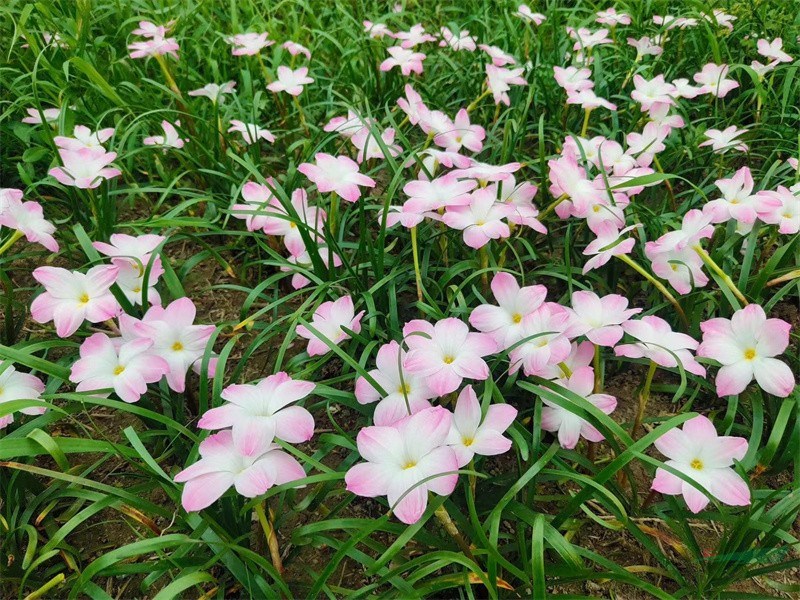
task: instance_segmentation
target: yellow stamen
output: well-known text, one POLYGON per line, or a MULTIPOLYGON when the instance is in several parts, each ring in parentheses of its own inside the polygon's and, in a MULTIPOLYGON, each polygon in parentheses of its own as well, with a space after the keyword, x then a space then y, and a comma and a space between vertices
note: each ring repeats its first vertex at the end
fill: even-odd
POLYGON ((176 341, 172 346, 172 350, 178 352, 183 350, 184 348, 183 344, 179 341, 176 341))
POLYGON ((515 313, 512 317, 512 319, 513 323, 517 324, 521 322, 522 318, 522 315, 518 313, 515 313))
POLYGON ((698 470, 702 470, 704 466, 702 461, 701 460, 696 458, 691 461, 690 465, 693 469, 698 470))
POLYGON ((755 349, 751 348, 750 348, 746 350, 745 349, 744 356, 746 360, 752 360, 756 357, 756 353, 755 349))
POLYGON ((454 362, 454 357, 448 355, 443 358, 445 364, 450 364, 454 362))
POLYGON ((406 384, 399 386, 398 393, 405 395, 406 395, 410 394, 411 390, 410 386, 406 384))
POLYGON ((121 365, 119 365, 113 370, 114 375, 120 375, 125 369, 125 367, 121 365))
POLYGON ((80 296, 79 301, 81 304, 85 304, 89 302, 90 299, 88 294, 85 293, 80 296))
POLYGON ((408 461, 403 467, 404 471, 405 470, 412 468, 416 466, 416 462, 412 461, 408 461))

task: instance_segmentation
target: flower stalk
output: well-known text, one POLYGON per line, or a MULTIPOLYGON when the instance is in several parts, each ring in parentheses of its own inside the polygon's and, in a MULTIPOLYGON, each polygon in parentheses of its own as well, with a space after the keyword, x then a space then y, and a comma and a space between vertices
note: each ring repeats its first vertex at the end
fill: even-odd
POLYGON ((698 243, 692 247, 698 255, 709 268, 720 277, 723 282, 743 305, 746 306, 749 304, 747 300, 740 290, 737 287, 730 277, 712 258, 698 243))
POLYGON ((0 246, 0 256, 6 252, 12 245, 24 235, 21 231, 15 230, 8 240, 0 246))
POLYGON ((650 396, 651 387, 654 375, 657 368, 657 364, 651 360, 642 391, 639 396, 639 401, 638 408, 634 423, 631 432, 632 438, 636 439, 638 433, 641 428, 648 401, 650 396))
POLYGON ((283 566, 276 534, 273 526, 274 518, 274 512, 270 508, 268 518, 265 510, 266 500, 262 503, 256 504, 254 509, 265 535, 272 563, 279 574, 283 573, 283 566))
POLYGON ((417 233, 417 226, 411 227, 411 239, 413 260, 415 275, 417 298, 419 302, 423 301, 422 281, 421 274, 419 256, 417 233))
POLYGON ((687 316, 678 302, 667 289, 663 284, 632 259, 628 256, 624 254, 614 255, 627 264, 648 280, 652 285, 658 289, 667 300, 672 304, 679 316, 682 322, 687 329, 689 328, 689 322, 687 316))

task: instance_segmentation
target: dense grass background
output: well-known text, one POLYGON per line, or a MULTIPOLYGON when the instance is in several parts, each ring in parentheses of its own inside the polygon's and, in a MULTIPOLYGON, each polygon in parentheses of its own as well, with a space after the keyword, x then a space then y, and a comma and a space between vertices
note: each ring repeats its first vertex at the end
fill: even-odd
MULTIPOLYGON (((501 356, 478 396, 512 403, 520 409, 511 455, 485 462, 447 499, 436 496, 422 521, 408 528, 385 514, 388 507, 344 492, 343 473, 358 460, 354 438, 373 410, 354 401, 352 382, 372 366, 378 345, 397 338, 409 318, 466 317, 484 298, 481 276, 504 268, 550 288, 550 299, 564 301, 577 288, 627 295, 634 305, 681 325, 661 295, 621 263, 581 276, 590 234, 579 222, 548 219, 549 235, 522 233, 492 247, 486 268, 456 233, 428 224, 419 229, 424 300, 417 303, 408 231, 383 227, 383 207, 403 202, 402 187, 416 172, 402 166, 427 144, 424 134, 406 124, 395 103, 407 81, 396 71, 378 72, 388 43, 365 36, 361 20, 383 21, 395 32, 421 21, 431 33, 448 24, 531 63, 527 86, 513 89, 509 109, 483 100, 470 117, 487 128, 486 147, 477 159, 492 164, 524 162, 520 177, 539 184, 538 207, 548 206, 546 163, 582 125, 583 112, 567 107, 551 75, 572 44, 564 27, 589 26, 606 2, 530 2, 548 20, 537 29, 512 16, 518 4, 488 0, 406 2, 397 14, 381 1, 69 1, 11 2, 0 8, 2 108, 0 119, 2 187, 21 187, 59 227, 59 255, 20 242, 0 258, 2 318, 0 355, 34 370, 47 381, 48 414, 17 423, 0 436, 0 596, 149 597, 523 597, 759 597, 797 593, 800 423, 796 395, 780 402, 752 388, 737 398, 717 399, 712 382, 680 372, 659 371, 646 435, 635 441, 627 432, 645 364, 604 355, 605 386, 620 399, 620 410, 610 419, 576 396, 569 406, 595 423, 608 439, 591 462, 583 450, 565 451, 538 427, 542 397, 562 402, 543 382, 507 376, 501 356), (169 234, 161 253, 166 270, 161 287, 165 301, 188 294, 200 306, 199 321, 216 324, 215 349, 220 356, 215 379, 196 376, 183 396, 161 384, 135 405, 74 393, 66 379, 81 339, 56 340, 50 327, 33 324, 26 313, 36 287, 29 272, 44 263, 78 269, 100 260, 89 243, 115 232, 169 234), (200 515, 183 513, 173 475, 196 458, 196 416, 219 403, 219 390, 228 383, 251 381, 282 369, 318 384, 309 408, 317 418, 318 434, 294 452, 309 472, 305 490, 274 488, 266 495, 274 514, 287 572, 275 572, 251 516, 255 503, 230 494, 200 515), (282 200, 308 182, 295 168, 318 152, 350 153, 344 140, 320 128, 350 107, 396 129, 403 154, 361 167, 379 184, 365 199, 344 209, 336 235, 325 240, 345 261, 337 270, 315 261, 306 272, 315 285, 294 292, 283 254, 263 235, 249 233, 228 211, 246 181, 275 177, 282 200), (720 431, 749 438, 751 448, 741 465, 753 488, 755 502, 744 510, 717 505, 694 517, 674 498, 646 498, 651 475, 661 461, 648 451, 656 437, 699 412, 713 416, 720 431), (70 135, 74 124, 117 128, 109 146, 124 174, 92 193, 62 186, 46 175, 57 159, 53 135, 70 135), (349 291, 366 313, 361 334, 328 357, 309 359, 293 331, 320 303, 349 291), (168 62, 183 98, 168 87, 156 61, 130 60, 126 48, 141 17, 162 24, 174 18, 181 60, 168 62), (315 80, 294 103, 264 89, 278 64, 306 64, 278 47, 290 38, 311 49, 310 74, 315 80), (267 31, 278 43, 264 52, 264 67, 253 57, 233 57, 223 37, 246 31, 267 31), (160 132, 160 120, 182 120, 186 147, 164 153, 142 145, 142 137, 160 132), (270 128, 277 142, 246 147, 225 130, 231 118, 270 128), (237 81, 236 93, 219 106, 185 94, 207 82, 237 81), (21 125, 26 108, 71 107, 55 127, 21 125), (431 516, 443 503, 472 550, 468 556, 431 516), (67 47, 45 47, 43 32, 59 33, 67 47)), ((760 81, 750 67, 757 37, 783 37, 788 53, 799 56, 800 17, 795 2, 616 2, 634 24, 616 31, 617 45, 595 49, 596 93, 618 104, 619 112, 594 111, 589 131, 619 140, 639 127, 640 112, 621 85, 632 72, 691 78, 706 62, 727 63, 741 87, 723 100, 702 98, 678 106, 688 125, 672 134, 659 160, 678 202, 674 211, 664 182, 637 195, 630 212, 643 226, 641 241, 655 239, 714 194, 713 181, 747 163, 760 190, 798 180, 784 160, 798 155, 800 106, 797 60, 760 81), (663 55, 638 62, 624 38, 657 34, 654 13, 701 17, 714 7, 738 16, 732 34, 703 20, 697 28, 671 32, 663 55), (706 128, 747 127, 749 153, 717 155, 697 146, 706 128)), ((765 283, 800 266, 798 235, 775 238, 757 228, 745 240, 729 231, 711 252, 747 297, 796 325, 786 360, 798 369, 798 280, 770 287, 765 283)), ((412 82, 428 105, 452 115, 481 95, 487 56, 429 46, 423 75, 412 82)), ((732 314, 737 300, 713 283, 679 298, 698 338, 700 320, 732 314)), ((330 199, 312 194, 312 202, 325 207, 330 199)), ((0 405, 0 415, 20 407, 0 405)))

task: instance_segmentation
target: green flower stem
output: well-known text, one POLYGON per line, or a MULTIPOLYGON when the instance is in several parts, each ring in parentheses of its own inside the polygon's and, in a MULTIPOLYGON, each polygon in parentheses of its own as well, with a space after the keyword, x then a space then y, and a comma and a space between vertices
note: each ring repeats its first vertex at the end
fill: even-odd
POLYGON ((307 136, 310 137, 311 135, 302 107, 297 96, 292 95, 293 102, 298 110, 299 115, 301 124, 307 136))
POLYGON ((411 227, 411 239, 413 260, 415 275, 417 298, 419 302, 423 302, 423 290, 420 266, 418 245, 417 232, 417 226, 411 227))
POLYGON ((591 113, 593 109, 589 108, 585 109, 583 123, 580 136, 585 137, 587 132, 591 113))
POLYGON ((745 297, 732 280, 702 247, 698 243, 692 247, 707 266, 722 279, 723 282, 745 307, 749 304, 745 297))
POLYGON ((0 255, 4 254, 12 245, 24 235, 21 231, 15 230, 11 236, 0 248, 0 255))
POLYGON ((451 536, 461 549, 464 554, 471 560, 477 563, 469 545, 459 531, 449 514, 443 503, 435 512, 435 515, 442 525, 447 533, 451 536))
POLYGON ((569 367, 565 362, 562 362, 558 365, 564 376, 568 378, 572 376, 572 371, 569 367))
MULTIPOLYGON (((669 180, 665 179, 664 182, 667 188, 668 194, 670 198, 671 207, 673 211, 677 209, 677 204, 672 185, 669 180)), ((659 173, 664 174, 664 171, 660 163, 656 154, 654 154, 653 157, 654 163, 659 173)))
POLYGON ((489 257, 486 245, 484 245, 478 250, 480 263, 481 275, 481 279, 484 292, 488 294, 489 286, 488 269, 489 261, 489 257))
POLYGON ((777 278, 773 279, 766 283, 766 287, 772 287, 779 284, 795 279, 800 278, 800 269, 797 269, 777 278))
POLYGON ((593 365, 594 369, 594 393, 602 393, 601 368, 601 363, 600 346, 596 345, 594 347, 593 365))
POLYGON ((658 289, 662 294, 674 307, 685 327, 689 329, 689 323, 685 313, 679 303, 666 288, 663 284, 656 279, 642 267, 627 255, 623 254, 615 256, 626 263, 644 277, 658 289))
POLYGON ((537 216, 540 221, 546 217, 553 212, 556 207, 562 202, 568 198, 567 194, 563 194, 560 196, 549 205, 537 216))
POLYGON ((254 509, 265 535, 271 558, 272 564, 279 573, 283 573, 283 566, 276 534, 272 524, 274 516, 273 512, 270 508, 268 519, 265 510, 266 501, 255 505, 254 509))
POLYGON ((466 109, 467 113, 468 113, 475 109, 480 102, 482 100, 492 93, 488 88, 482 92, 466 109))
POLYGON ((331 194, 330 209, 328 216, 328 225, 332 235, 335 237, 337 229, 337 220, 339 204, 339 198, 336 193, 331 194))
POLYGON ((47 596, 47 593, 56 586, 61 584, 65 579, 65 573, 59 573, 35 591, 25 597, 25 600, 38 600, 39 598, 52 597, 56 596, 47 596))
POLYGON ((631 432, 632 439, 636 439, 638 433, 641 428, 647 404, 649 399, 652 382, 655 372, 657 368, 657 364, 651 360, 642 391, 639 397, 639 403, 637 412, 631 432))

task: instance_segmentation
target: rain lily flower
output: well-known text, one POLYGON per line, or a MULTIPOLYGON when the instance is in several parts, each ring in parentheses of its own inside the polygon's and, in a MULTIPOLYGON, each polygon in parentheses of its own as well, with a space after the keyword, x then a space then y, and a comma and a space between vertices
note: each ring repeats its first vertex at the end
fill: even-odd
POLYGON ((759 218, 766 223, 779 226, 779 233, 789 235, 798 233, 800 229, 800 186, 796 184, 790 188, 783 186, 778 186, 776 191, 762 191, 755 194, 760 198, 759 218))
POLYGON ((462 108, 456 115, 451 129, 442 132, 434 137, 434 143, 439 146, 444 148, 449 152, 459 152, 462 147, 476 153, 481 151, 483 147, 483 141, 485 137, 485 129, 478 125, 474 125, 470 123, 469 115, 466 110, 462 108))
POLYGON ((675 17, 671 15, 659 16, 661 15, 655 15, 651 18, 655 24, 665 26, 669 30, 676 28, 684 29, 694 27, 698 24, 697 19, 693 18, 675 17))
MULTIPOLYGON (((311 269, 312 263, 309 251, 305 246, 298 245, 287 248, 290 254, 287 258, 287 262, 292 265, 306 269, 311 269)), ((318 244, 316 250, 326 268, 329 266, 331 257, 332 257, 334 267, 340 267, 343 263, 341 257, 332 250, 326 244, 318 244)), ((293 289, 300 289, 308 285, 311 281, 296 269, 290 266, 281 266, 280 269, 285 272, 291 272, 295 271, 292 277, 291 282, 293 289)))
POLYGON ((734 149, 743 152, 747 152, 749 147, 737 137, 748 132, 748 129, 739 129, 733 125, 723 130, 709 129, 703 134, 709 139, 697 145, 700 147, 711 146, 713 151, 719 154, 724 153, 731 149, 734 149))
POLYGON ((146 38, 164 38, 174 25, 176 21, 172 20, 164 25, 157 25, 151 22, 144 20, 139 21, 139 27, 131 32, 135 35, 139 35, 146 38))
POLYGON ((672 80, 672 84, 675 88, 674 97, 680 97, 688 99, 692 99, 704 92, 702 92, 702 88, 690 85, 688 79, 682 78, 672 80))
POLYGON ((150 264, 150 272, 148 282, 148 301, 155 304, 160 304, 160 297, 154 287, 160 277, 164 272, 160 256, 153 257, 153 253, 159 245, 165 241, 165 237, 157 235, 148 235, 132 236, 124 234, 111 234, 110 243, 94 242, 93 247, 103 254, 112 258, 112 264, 118 267, 119 271, 116 282, 132 304, 141 304, 145 272, 150 264))
POLYGON ((446 27, 441 27, 440 32, 443 39, 440 43, 440 47, 445 47, 449 46, 452 50, 457 51, 465 50, 471 52, 476 50, 476 41, 474 37, 470 35, 469 31, 463 30, 456 32, 446 27))
POLYGON ((642 111, 649 111, 655 104, 675 105, 674 95, 676 91, 675 87, 671 84, 666 82, 663 75, 659 75, 649 81, 637 74, 633 79, 635 89, 631 94, 631 98, 640 104, 642 111))
POLYGON ((402 31, 398 32, 393 36, 397 39, 402 40, 401 47, 405 49, 410 49, 422 43, 436 41, 435 37, 425 32, 424 28, 421 24, 417 24, 412 26, 409 31, 402 31))
POLYGON ((364 29, 372 39, 381 39, 387 35, 393 38, 393 33, 389 29, 387 25, 382 23, 376 23, 366 20, 363 23, 364 29))
POLYGON ((274 44, 274 41, 268 39, 268 33, 264 32, 260 33, 252 32, 240 34, 226 37, 225 41, 233 46, 231 52, 233 56, 257 55, 261 50, 274 44))
POLYGON ((54 123, 58 122, 64 109, 62 108, 50 108, 42 109, 41 112, 36 108, 30 108, 26 109, 28 116, 22 119, 22 123, 31 124, 54 123))
POLYGON ((311 53, 309 49, 302 45, 293 41, 287 41, 281 46, 285 49, 291 54, 289 55, 296 56, 302 54, 308 59, 311 60, 311 53))
POLYGON ((78 150, 84 147, 99 147, 112 137, 116 128, 106 128, 93 132, 88 127, 81 125, 75 126, 72 138, 63 136, 57 136, 52 139, 57 147, 68 150, 78 150))
POLYGON ((483 185, 489 182, 503 181, 508 179, 517 171, 522 167, 521 163, 517 162, 508 163, 504 165, 494 165, 473 161, 470 166, 453 171, 452 174, 460 178, 473 178, 483 185))
POLYGON ((569 355, 564 360, 559 363, 550 365, 543 369, 540 376, 548 380, 563 379, 565 371, 562 369, 562 365, 567 368, 569 372, 574 372, 583 367, 587 367, 591 365, 593 361, 595 350, 595 346, 589 341, 578 342, 572 342, 569 355))
POLYGON ((733 31, 733 21, 738 18, 734 16, 726 13, 720 9, 714 9, 711 16, 703 13, 703 18, 718 25, 727 29, 731 32, 733 31))
POLYGON ((153 37, 147 40, 134 42, 128 45, 129 55, 132 59, 155 57, 156 56, 170 55, 177 60, 178 56, 179 45, 175 38, 153 37))
POLYGON ((614 347, 623 335, 622 324, 630 320, 633 315, 640 313, 642 309, 638 308, 628 309, 628 298, 615 294, 611 294, 601 297, 591 291, 578 291, 573 293, 571 300, 573 313, 573 330, 575 334, 584 335, 593 343, 600 346, 614 347))
MULTIPOLYGON (((574 450, 581 436, 591 442, 599 442, 606 438, 597 429, 586 420, 564 408, 550 401, 543 398, 544 407, 542 408, 541 425, 544 431, 557 432, 559 443, 563 448, 574 450)), ((573 393, 581 397, 607 415, 612 413, 617 408, 617 399, 609 394, 598 394, 592 393, 594 388, 594 370, 590 367, 586 366, 577 369, 567 378, 557 379, 556 383, 573 393)))
POLYGON ((321 304, 314 313, 311 324, 316 332, 313 332, 303 325, 299 325, 296 330, 298 335, 309 340, 307 350, 310 357, 327 354, 331 350, 326 342, 338 345, 351 337, 344 327, 357 334, 361 331, 361 321, 364 311, 355 314, 352 297, 348 295, 340 298, 335 301, 328 301, 321 304))
POLYGON ((676 368, 679 364, 687 371, 701 377, 705 376, 705 370, 695 359, 690 351, 698 349, 699 343, 688 335, 672 331, 668 323, 659 317, 652 315, 647 315, 638 320, 632 320, 622 324, 625 333, 636 339, 635 343, 618 345, 614 350, 616 355, 631 358, 648 358, 660 366, 671 368, 676 368))
POLYGON ((71 336, 85 320, 94 323, 99 323, 114 317, 120 312, 119 304, 109 290, 118 275, 119 267, 112 265, 98 265, 88 270, 86 274, 57 267, 39 267, 32 272, 34 279, 45 287, 46 291, 35 298, 31 305, 31 317, 38 323, 54 322, 57 335, 62 338, 71 336))
POLYGON ((183 470, 174 477, 177 483, 185 483, 181 500, 185 511, 198 511, 208 507, 217 500, 232 486, 244 497, 253 498, 264 494, 269 488, 305 478, 305 471, 297 460, 274 444, 262 440, 251 453, 246 453, 237 447, 230 430, 224 430, 210 436, 201 442, 199 448, 200 460, 183 470))
POLYGON ((0 205, 0 225, 17 231, 17 236, 25 236, 28 242, 40 244, 52 253, 58 252, 59 246, 52 234, 56 231, 56 227, 50 222, 44 219, 42 206, 38 203, 33 201, 25 202, 20 201, 21 195, 9 194, 0 205))
POLYGON ((783 353, 788 346, 791 326, 788 322, 775 318, 767 318, 764 309, 755 303, 733 313, 732 319, 716 318, 705 321, 700 326, 703 333, 702 343, 697 351, 698 355, 716 360, 722 365, 716 377, 716 389, 720 397, 740 394, 753 379, 767 393, 784 398, 791 394, 795 386, 795 378, 789 366, 775 357, 783 353))
POLYGON ((366 497, 387 496, 387 500, 394 513, 401 522, 411 524, 417 522, 426 510, 429 491, 445 496, 452 493, 457 483, 458 460, 455 451, 446 444, 452 421, 451 413, 444 408, 436 407, 423 410, 391 426, 374 426, 362 428, 357 437, 358 451, 366 462, 359 463, 349 469, 345 477, 346 487, 349 492, 366 497))
POLYGON ((745 166, 738 170, 732 178, 716 180, 715 184, 722 193, 722 197, 708 202, 703 208, 704 213, 711 215, 713 223, 720 223, 734 220, 741 225, 745 233, 750 231, 760 212, 767 212, 779 206, 780 202, 769 196, 752 194, 754 183, 750 169, 745 166))
POLYGON ((399 67, 403 76, 408 76, 413 72, 421 75, 423 71, 423 66, 422 62, 426 57, 425 53, 421 53, 399 46, 393 46, 386 49, 391 56, 384 60, 380 65, 380 70, 385 72, 390 70, 394 67, 399 67))
POLYGON ((693 76, 694 81, 701 85, 701 94, 709 93, 719 98, 723 98, 731 91, 739 87, 739 83, 734 80, 725 78, 729 71, 729 66, 724 64, 720 65, 712 63, 707 63, 701 71, 693 76))
POLYGON ((106 152, 102 146, 95 147, 84 147, 77 150, 68 150, 60 149, 59 154, 63 166, 52 168, 47 172, 63 185, 85 189, 93 189, 99 187, 103 181, 121 175, 121 170, 109 166, 117 157, 116 152, 106 152))
POLYGON ((515 277, 508 273, 498 272, 493 278, 490 286, 498 306, 484 303, 475 308, 470 315, 469 322, 477 330, 492 336, 500 349, 506 349, 523 339, 524 326, 523 322, 527 316, 535 312, 544 303, 547 293, 547 288, 542 285, 520 287, 515 277))
POLYGON ((598 237, 590 243, 582 253, 591 257, 584 266, 582 271, 584 275, 594 269, 603 266, 614 256, 629 254, 635 245, 635 239, 623 236, 640 225, 636 224, 618 231, 614 224, 607 221, 599 226, 595 233, 598 237))
MULTIPOLYGON (((10 361, 0 360, 0 408, 4 403, 19 400, 38 400, 45 389, 44 383, 36 376, 26 373, 18 372, 10 361)), ((18 412, 29 415, 39 415, 45 412, 45 407, 30 406, 22 409, 18 412)), ((0 416, 0 431, 14 421, 13 413, 0 416)))
POLYGON ((586 28, 575 29, 571 27, 567 27, 567 31, 570 36, 576 40, 573 46, 573 51, 583 51, 601 45, 614 43, 612 39, 608 37, 609 29, 601 28, 594 32, 586 28))
POLYGON ((597 15, 596 22, 602 24, 612 27, 619 25, 631 25, 631 16, 625 13, 617 13, 614 7, 605 10, 599 11, 595 14, 597 15))
POLYGON ((638 39, 634 38, 627 38, 627 44, 635 48, 637 52, 635 60, 637 62, 641 61, 643 57, 648 55, 657 56, 661 55, 663 53, 663 49, 660 45, 656 44, 652 38, 645 36, 638 39))
MULTIPOLYGON (((217 327, 213 325, 195 325, 196 308, 191 299, 184 297, 173 301, 167 307, 155 306, 150 307, 141 320, 122 314, 119 321, 123 339, 144 339, 150 343, 149 354, 161 358, 167 365, 165 373, 168 385, 173 390, 180 393, 184 392, 186 375, 189 368, 199 368, 212 335, 217 327)), ((212 371, 208 377, 214 376, 212 371)))
POLYGON ((429 112, 421 97, 410 84, 406 84, 404 89, 406 97, 397 99, 397 105, 405 112, 408 117, 409 121, 412 125, 417 125, 422 118, 429 112))
POLYGON ((487 78, 486 83, 488 88, 492 93, 495 104, 503 103, 507 106, 510 106, 510 99, 508 93, 511 85, 528 85, 522 75, 524 72, 524 68, 508 69, 498 67, 492 64, 487 64, 485 67, 487 78))
POLYGON ((510 228, 504 220, 513 210, 508 205, 496 201, 496 190, 490 187, 475 190, 472 194, 470 204, 461 206, 449 206, 442 218, 443 222, 452 228, 462 230, 464 242, 471 248, 478 249, 488 244, 490 240, 510 237, 510 228))
POLYGON ((502 67, 509 64, 516 64, 516 59, 512 56, 496 46, 492 46, 484 44, 480 44, 477 46, 491 58, 494 65, 498 67, 502 67))
POLYGON ((647 242, 645 246, 645 254, 651 262, 651 267, 655 275, 668 281, 673 288, 680 294, 689 294, 693 288, 704 287, 710 280, 702 269, 704 264, 701 257, 690 247, 677 248, 666 245, 661 245, 657 242, 647 242))
POLYGON ((5 209, 8 204, 13 201, 22 201, 24 195, 22 190, 14 188, 0 188, 0 213, 2 213, 5 209))
POLYGON ((542 375, 548 372, 550 366, 558 364, 566 359, 572 351, 569 336, 572 319, 570 312, 556 303, 546 302, 524 317, 522 321, 522 330, 519 335, 521 340, 526 340, 510 351, 509 356, 510 364, 509 373, 515 373, 522 366, 525 376, 542 375))
POLYGON ((437 396, 443 396, 456 390, 464 379, 485 380, 490 374, 488 366, 482 357, 496 352, 497 348, 491 336, 481 333, 470 332, 468 326, 457 318, 446 318, 433 324, 420 320, 412 320, 403 327, 403 338, 409 349, 408 354, 403 365, 404 370, 425 378, 430 389, 437 396))
POLYGON ((540 13, 533 13, 529 7, 525 4, 521 4, 518 8, 514 15, 520 18, 524 21, 529 23, 533 23, 538 26, 542 24, 546 19, 544 15, 540 13))
POLYGON ((517 185, 513 175, 497 183, 499 187, 499 201, 504 203, 512 209, 506 218, 508 222, 529 227, 542 234, 547 234, 547 228, 537 219, 539 212, 532 201, 538 191, 537 187, 529 182, 523 182, 517 185))
POLYGON ((180 121, 177 119, 174 125, 167 120, 162 120, 161 125, 165 135, 157 135, 144 138, 143 145, 158 146, 163 148, 165 154, 169 148, 181 149, 189 139, 182 139, 175 126, 176 125, 180 127, 180 121))
POLYGON ((783 42, 781 38, 776 38, 770 42, 765 39, 759 39, 757 42, 757 50, 759 54, 775 62, 780 63, 784 62, 788 63, 792 62, 793 58, 783 50, 783 42))
POLYGON ((209 83, 201 88, 190 91, 187 95, 198 97, 202 96, 208 98, 215 104, 224 102, 224 95, 233 93, 236 86, 236 81, 229 81, 221 85, 214 83, 209 83))
POLYGON ((751 68, 755 71, 759 78, 759 80, 763 80, 766 75, 775 70, 776 67, 779 63, 776 61, 767 64, 763 64, 758 61, 753 60, 751 63, 751 68))
POLYGON ((278 92, 283 91, 295 97, 301 94, 305 85, 315 82, 313 78, 308 77, 308 67, 303 67, 293 70, 289 67, 282 65, 277 68, 277 80, 267 85, 267 89, 273 92, 278 92))
MULTIPOLYGON (((147 390, 147 384, 159 381, 169 368, 168 364, 161 358, 147 352, 153 344, 149 340, 139 339, 117 345, 105 333, 95 333, 84 341, 80 348, 80 358, 73 364, 70 375, 70 381, 77 383, 76 392, 88 391, 93 392, 110 388, 123 402, 136 403, 147 390)), ((104 398, 109 394, 103 393, 104 398)))
POLYGON ((376 357, 376 368, 368 372, 370 376, 383 390, 376 389, 365 377, 359 377, 355 384, 355 396, 360 404, 377 403, 373 417, 374 425, 383 426, 391 425, 406 417, 417 413, 431 406, 429 400, 436 395, 428 387, 426 378, 406 370, 402 367, 407 354, 395 340, 380 347, 376 357))
POLYGON ((349 139, 359 133, 364 129, 368 129, 372 126, 377 124, 374 120, 364 118, 350 109, 348 109, 348 113, 346 117, 342 116, 333 117, 322 129, 326 132, 335 132, 345 138, 349 139))
POLYGON ((576 104, 580 106, 585 110, 592 110, 596 108, 602 107, 612 111, 617 111, 617 106, 607 100, 596 95, 593 89, 586 89, 576 92, 568 93, 567 102, 569 104, 576 104))
MULTIPOLYGON (((743 460, 748 448, 747 440, 741 437, 719 436, 714 426, 707 417, 700 415, 685 422, 682 429, 676 428, 671 429, 655 441, 656 448, 669 459, 665 464, 681 473, 701 486, 712 496, 724 504, 735 506, 745 506, 750 504, 750 491, 746 482, 732 467, 734 460, 743 460)), ((667 495, 682 495, 692 513, 699 513, 709 502, 709 498, 692 484, 662 468, 658 468, 651 489, 667 495)))
POLYGON ((518 412, 515 408, 507 404, 493 404, 488 407, 485 415, 482 419, 481 405, 471 385, 467 385, 459 394, 453 414, 451 425, 447 438, 447 443, 456 453, 459 468, 466 466, 476 454, 482 456, 491 456, 506 453, 511 447, 512 441, 502 435, 512 424, 518 412))
POLYGON ((226 403, 219 407, 210 409, 203 414, 198 423, 198 428, 216 430, 230 427, 236 447, 245 454, 251 454, 264 443, 270 443, 276 438, 291 443, 301 443, 310 440, 314 432, 314 419, 310 412, 303 407, 290 405, 308 396, 316 388, 314 383, 293 379, 284 371, 267 377, 256 384, 234 384, 223 389, 220 395, 226 403))
POLYGON ((334 192, 343 199, 349 202, 355 202, 362 196, 359 186, 371 188, 375 186, 376 182, 368 176, 361 174, 357 163, 346 156, 335 157, 325 153, 316 153, 315 158, 315 163, 303 163, 298 166, 298 171, 302 173, 311 181, 316 184, 317 188, 320 193, 334 192))
POLYGON ((687 212, 683 219, 681 228, 667 233, 658 238, 655 243, 659 246, 659 251, 680 250, 698 245, 702 239, 710 238, 713 234, 714 228, 711 224, 712 218, 699 210, 694 209, 687 212))
MULTIPOLYGON (((352 142, 358 151, 356 159, 360 164, 372 158, 383 159, 387 157, 371 130, 365 127, 350 138, 352 142)), ((399 145, 394 143, 395 137, 395 130, 392 128, 386 128, 381 135, 381 140, 386 149, 388 156, 397 156, 402 153, 402 149, 399 145)))
POLYGON ((564 67, 553 66, 554 76, 557 84, 569 93, 579 92, 583 90, 594 88, 594 82, 591 80, 592 74, 591 70, 587 68, 579 68, 572 66, 564 67))
POLYGON ((272 177, 266 179, 266 185, 250 181, 244 184, 241 194, 245 204, 232 204, 231 211, 234 218, 245 220, 248 231, 255 231, 268 228, 271 235, 283 235, 288 233, 289 221, 285 219, 286 213, 275 194, 276 183, 272 177))
POLYGON ((409 198, 404 205, 404 210, 412 213, 416 213, 422 216, 431 216, 441 208, 469 205, 472 201, 471 191, 478 186, 477 182, 468 179, 460 180, 452 173, 429 180, 417 180, 411 181, 404 186, 403 191, 409 198))
POLYGON ((240 133, 244 142, 249 145, 256 143, 260 138, 270 143, 274 143, 275 138, 270 131, 255 124, 242 122, 242 121, 231 119, 228 133, 236 132, 240 133))
POLYGON ((443 112, 438 110, 426 110, 421 113, 419 120, 419 126, 426 134, 433 135, 441 134, 454 129, 454 124, 450 117, 443 112))

